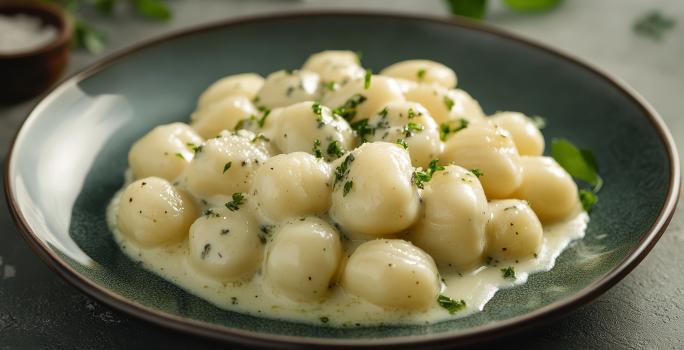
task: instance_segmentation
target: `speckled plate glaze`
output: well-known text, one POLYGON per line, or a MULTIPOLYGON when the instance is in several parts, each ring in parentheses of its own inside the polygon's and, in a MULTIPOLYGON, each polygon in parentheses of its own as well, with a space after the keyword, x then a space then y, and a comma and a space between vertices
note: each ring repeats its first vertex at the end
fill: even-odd
POLYGON ((90 67, 58 86, 35 107, 18 133, 6 163, 6 197, 28 243, 60 275, 90 295, 121 310, 169 327, 229 341, 273 347, 320 346, 451 346, 477 342, 547 320, 592 300, 626 275, 645 256, 663 232, 673 213, 680 186, 679 163, 672 137, 655 111, 629 88, 596 69, 556 51, 500 31, 474 23, 392 15, 349 13, 306 13, 252 18, 215 24, 172 35, 123 52, 90 67), (483 311, 473 316, 431 325, 334 328, 306 325, 243 315, 219 309, 140 268, 119 251, 105 223, 105 209, 109 199, 122 184, 129 146, 156 124, 187 120, 201 91, 220 76, 253 70, 263 74, 282 68, 297 68, 309 54, 326 49, 346 49, 363 51, 363 64, 377 71, 390 63, 411 58, 426 58, 445 63, 458 73, 460 85, 478 99, 488 114, 500 110, 515 110, 547 117, 546 138, 564 137, 595 152, 605 184, 590 221, 586 238, 572 245, 559 259, 553 271, 532 275, 527 285, 498 292, 483 311))

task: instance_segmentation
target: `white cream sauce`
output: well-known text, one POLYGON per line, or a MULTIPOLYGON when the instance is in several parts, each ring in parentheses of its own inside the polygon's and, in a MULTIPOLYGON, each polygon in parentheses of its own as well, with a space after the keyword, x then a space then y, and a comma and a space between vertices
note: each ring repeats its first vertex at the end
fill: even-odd
MULTIPOLYGON (((188 260, 188 240, 177 244, 151 248, 142 247, 119 231, 116 226, 120 191, 112 200, 107 211, 107 219, 115 239, 125 254, 135 261, 139 261, 148 270, 177 285, 188 292, 208 301, 220 308, 258 316, 304 322, 342 326, 352 326, 382 324, 427 324, 467 316, 482 310, 499 289, 511 287, 525 283, 529 274, 549 270, 553 267, 556 259, 571 242, 584 236, 589 217, 585 212, 581 212, 565 222, 545 226, 543 244, 538 256, 525 261, 506 263, 493 261, 489 264, 465 273, 452 272, 439 269, 443 281, 441 294, 466 303, 466 308, 453 314, 438 305, 436 301, 428 310, 420 311, 387 310, 347 293, 339 286, 334 287, 328 298, 319 303, 305 303, 293 301, 284 296, 274 294, 259 271, 249 281, 235 282, 225 282, 203 275, 192 267, 188 260), (501 269, 512 265, 516 278, 504 278, 501 269)), ((360 242, 343 241, 347 257, 360 242)), ((225 202, 224 198, 211 198, 219 205, 225 202)))

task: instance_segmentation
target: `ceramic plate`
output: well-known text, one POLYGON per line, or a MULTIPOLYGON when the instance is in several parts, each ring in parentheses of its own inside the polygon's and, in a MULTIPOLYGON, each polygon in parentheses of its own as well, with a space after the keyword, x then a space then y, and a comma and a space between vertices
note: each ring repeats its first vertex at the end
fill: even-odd
POLYGON ((619 281, 645 256, 663 232, 673 212, 679 190, 679 165, 673 140, 658 114, 629 88, 588 65, 543 46, 479 24, 404 16, 348 13, 278 15, 220 23, 172 35, 131 49, 98 63, 62 83, 35 107, 18 133, 6 164, 6 198, 29 244, 63 277, 95 298, 134 315, 173 328, 231 341, 272 346, 319 345, 445 345, 462 344, 497 336, 561 314, 591 300, 619 281), (572 245, 558 260, 554 270, 532 275, 524 286, 498 292, 480 314, 431 325, 333 328, 259 318, 221 310, 142 269, 119 251, 105 223, 105 207, 123 181, 128 149, 134 141, 158 124, 187 120, 198 95, 215 79, 230 74, 252 71, 265 74, 278 69, 299 67, 309 54, 326 49, 347 49, 363 52, 363 65, 377 71, 389 64, 411 58, 424 58, 442 62, 457 71, 460 86, 478 99, 487 113, 506 109, 547 117, 548 127, 543 131, 548 140, 561 136, 595 152, 605 184, 591 218, 586 238, 572 245))

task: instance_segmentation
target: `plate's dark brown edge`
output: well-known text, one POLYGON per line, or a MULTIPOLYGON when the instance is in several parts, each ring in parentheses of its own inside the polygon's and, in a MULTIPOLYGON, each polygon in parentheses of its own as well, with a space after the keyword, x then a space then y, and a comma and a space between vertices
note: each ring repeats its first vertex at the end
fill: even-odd
MULTIPOLYGON (((306 11, 254 16, 225 20, 180 31, 124 49, 87 67, 64 81, 46 94, 46 98, 69 81, 79 82, 100 71, 119 59, 137 51, 196 33, 218 28, 277 19, 291 19, 323 16, 382 17, 400 20, 430 22, 481 31, 523 44, 571 62, 585 69, 607 81, 640 107, 657 132, 668 154, 670 169, 670 179, 667 196, 655 221, 632 252, 615 267, 600 279, 586 287, 572 297, 546 306, 529 314, 460 332, 373 339, 341 339, 272 335, 229 328, 173 316, 131 301, 101 287, 82 276, 54 253, 51 249, 37 238, 20 212, 13 193, 9 173, 15 143, 28 117, 17 131, 9 149, 4 166, 5 197, 14 220, 28 244, 45 262, 63 278, 87 294, 108 305, 145 320, 177 330, 226 341, 241 343, 246 345, 285 348, 295 348, 303 346, 326 348, 394 346, 392 347, 408 347, 427 346, 438 347, 466 345, 489 340, 538 325, 552 318, 557 318, 576 308, 589 302, 606 291, 632 271, 653 247, 664 232, 674 214, 680 190, 680 173, 679 160, 674 142, 663 121, 647 102, 629 87, 595 67, 581 60, 547 46, 489 26, 463 19, 447 19, 434 17, 361 11, 306 11)), ((28 114, 29 117, 44 100, 40 99, 28 114)))

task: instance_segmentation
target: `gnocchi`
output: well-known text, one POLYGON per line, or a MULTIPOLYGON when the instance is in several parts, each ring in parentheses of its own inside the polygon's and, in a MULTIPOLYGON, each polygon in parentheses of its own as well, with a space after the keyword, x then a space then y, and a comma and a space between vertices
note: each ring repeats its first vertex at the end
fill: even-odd
POLYGON ((529 273, 548 270, 572 239, 582 238, 588 221, 572 177, 553 158, 543 157, 544 137, 531 118, 520 112, 498 112, 488 117, 474 97, 457 87, 457 73, 442 63, 426 60, 407 60, 390 65, 374 76, 352 51, 330 50, 311 55, 298 70, 279 70, 264 77, 255 73, 230 75, 213 83, 200 95, 188 125, 180 122, 158 126, 136 141, 129 150, 126 184, 111 200, 107 216, 116 242, 127 255, 162 277, 221 308, 261 316, 335 326, 407 323, 424 324, 477 313, 498 289, 523 283, 529 273))

